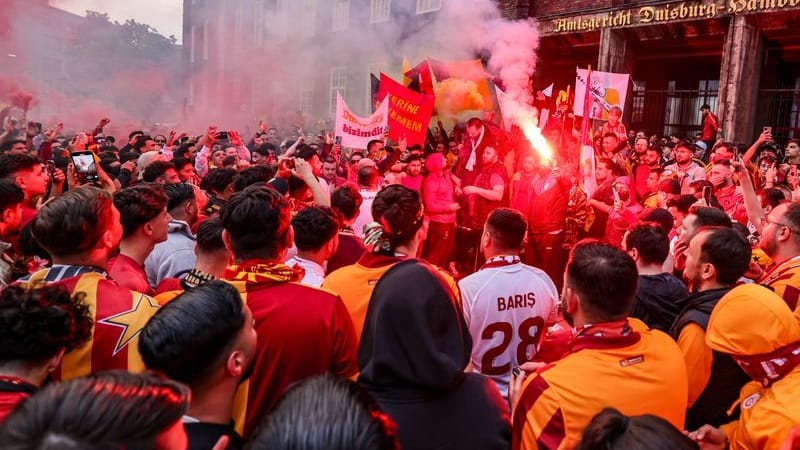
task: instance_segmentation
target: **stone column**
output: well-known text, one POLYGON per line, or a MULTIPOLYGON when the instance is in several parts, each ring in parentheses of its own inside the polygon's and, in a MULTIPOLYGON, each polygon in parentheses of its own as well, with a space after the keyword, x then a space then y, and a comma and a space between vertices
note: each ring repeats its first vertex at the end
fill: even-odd
MULTIPOLYGON (((635 56, 632 48, 628 46, 628 42, 621 31, 608 28, 602 28, 600 35, 598 63, 595 69, 602 72, 623 73, 627 73, 633 75, 635 64, 635 56)), ((632 82, 629 85, 625 104, 623 108, 625 112, 622 122, 630 125, 630 113, 632 105, 632 82)))
POLYGON ((717 112, 725 141, 750 143, 754 138, 754 131, 761 70, 764 56, 764 40, 752 17, 743 15, 731 18, 723 50, 720 79, 720 85, 717 112))

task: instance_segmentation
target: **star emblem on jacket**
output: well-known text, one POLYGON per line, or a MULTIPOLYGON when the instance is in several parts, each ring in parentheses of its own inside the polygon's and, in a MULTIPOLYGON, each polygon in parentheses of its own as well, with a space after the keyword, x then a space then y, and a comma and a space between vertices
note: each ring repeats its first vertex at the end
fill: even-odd
POLYGON ((119 337, 113 353, 114 356, 127 346, 142 330, 145 325, 158 309, 159 306, 155 300, 143 294, 140 294, 132 309, 117 314, 103 319, 97 322, 103 324, 110 325, 122 328, 122 332, 119 337))

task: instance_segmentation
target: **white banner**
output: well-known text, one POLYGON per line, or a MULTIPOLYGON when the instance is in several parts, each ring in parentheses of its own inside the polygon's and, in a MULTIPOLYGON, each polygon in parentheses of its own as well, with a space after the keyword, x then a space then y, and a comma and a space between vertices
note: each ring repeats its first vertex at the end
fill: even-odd
POLYGON ((335 137, 341 137, 341 146, 356 149, 366 149, 369 142, 376 139, 381 139, 388 122, 388 104, 389 96, 386 96, 374 113, 370 116, 366 118, 359 117, 352 113, 345 103, 341 96, 337 91, 337 105, 335 125, 335 137))
MULTIPOLYGON (((591 118, 595 119, 604 120, 608 120, 608 113, 611 108, 617 107, 624 112, 624 108, 627 94, 630 75, 614 73, 592 71, 591 75, 590 92, 593 103, 591 106, 591 118)), ((574 106, 573 110, 575 115, 582 117, 584 112, 584 101, 586 85, 586 78, 587 70, 578 68, 575 85, 574 106)))

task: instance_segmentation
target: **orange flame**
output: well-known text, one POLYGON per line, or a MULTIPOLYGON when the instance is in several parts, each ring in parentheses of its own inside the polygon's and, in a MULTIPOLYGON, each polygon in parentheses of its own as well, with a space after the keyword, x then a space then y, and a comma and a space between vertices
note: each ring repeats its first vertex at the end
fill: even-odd
POLYGON ((539 129, 533 118, 527 118, 520 121, 519 125, 525 136, 539 156, 540 160, 543 165, 555 163, 552 148, 539 129))

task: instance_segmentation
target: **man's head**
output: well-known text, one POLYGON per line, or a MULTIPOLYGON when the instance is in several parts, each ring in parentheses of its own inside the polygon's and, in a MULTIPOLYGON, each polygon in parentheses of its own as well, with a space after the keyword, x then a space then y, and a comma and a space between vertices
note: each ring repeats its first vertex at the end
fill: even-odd
POLYGON ((800 155, 800 140, 794 139, 790 139, 787 143, 785 149, 785 157, 788 159, 797 159, 800 155))
POLYGON ((467 135, 471 141, 475 141, 479 138, 484 129, 483 121, 479 118, 472 118, 467 122, 466 131, 467 135))
POLYGON ((224 160, 226 156, 225 149, 219 148, 212 150, 211 155, 211 165, 216 168, 222 168, 223 166, 224 160))
POLYGON ((252 314, 235 287, 223 281, 214 280, 192 288, 160 308, 143 329, 139 341, 139 350, 147 368, 163 373, 171 379, 187 384, 196 395, 206 394, 227 381, 232 391, 249 376, 253 365, 257 338, 252 314))
POLYGON ((517 210, 509 208, 498 208, 491 212, 487 219, 481 241, 481 250, 488 259, 498 255, 515 255, 519 253, 522 248, 527 231, 527 221, 523 214, 517 210))
POLYGON ((366 166, 358 169, 357 181, 359 186, 367 188, 373 188, 377 187, 379 177, 379 173, 376 167, 372 166, 366 166))
POLYGON ((578 243, 571 252, 565 275, 564 289, 562 296, 564 317, 574 326, 579 327, 589 323, 608 322, 625 318, 630 312, 637 287, 638 273, 634 260, 622 250, 609 244, 589 240, 585 240, 578 243))
POLYGON ((711 227, 700 229, 692 239, 686 252, 686 266, 684 270, 684 275, 691 287, 699 291, 720 287, 734 285, 744 274, 748 270, 751 254, 751 247, 743 235, 729 227, 711 227))
POLYGON ((294 233, 294 241, 299 253, 319 254, 324 261, 331 257, 336 251, 338 247, 338 225, 334 212, 328 207, 310 206, 299 211, 292 219, 291 223, 294 233))
POLYGON ((0 154, 12 153, 21 154, 27 154, 28 150, 26 145, 26 141, 19 139, 14 139, 3 142, 0 146, 0 154))
POLYGON ((9 153, 0 156, 0 178, 13 180, 23 191, 26 199, 30 199, 46 192, 49 179, 40 162, 37 157, 27 154, 9 153))
POLYGON ((781 204, 771 210, 765 217, 762 223, 761 238, 758 246, 770 257, 783 256, 787 257, 796 256, 799 248, 800 250, 800 204, 792 202, 781 204))
POLYGON ((787 201, 784 192, 779 189, 771 188, 765 188, 758 192, 758 195, 760 203, 765 215, 768 215, 774 208, 787 201))
POLYGON ((689 214, 682 220, 681 225, 679 238, 685 243, 689 243, 699 229, 706 227, 720 227, 731 228, 732 222, 729 216, 723 211, 717 208, 702 206, 692 206, 689 210, 689 214))
POLYGON ((331 207, 336 215, 339 217, 342 224, 352 222, 358 216, 363 199, 361 195, 357 189, 351 185, 345 184, 334 191, 331 196, 331 207))
POLYGON ((659 182, 664 171, 662 168, 658 167, 656 168, 652 168, 649 173, 646 179, 646 185, 649 192, 657 192, 658 188, 659 182))
POLYGON ((407 162, 406 171, 409 176, 415 177, 420 175, 422 167, 422 160, 420 156, 413 155, 409 158, 407 162))
POLYGON ((177 171, 173 163, 168 161, 155 161, 146 167, 143 172, 142 179, 145 182, 154 182, 164 185, 169 184, 180 183, 181 181, 177 171))
POLYGON ((694 145, 688 142, 681 142, 675 147, 674 154, 675 162, 678 164, 686 164, 691 162, 694 155, 694 145))
POLYGON ((111 195, 104 191, 89 187, 82 187, 67 192, 45 203, 40 209, 33 223, 32 231, 36 240, 56 261, 60 259, 78 257, 90 262, 86 256, 96 254, 92 259, 101 262, 107 261, 108 255, 116 250, 123 233, 119 211, 114 205, 111 195))
POLYGON ((265 184, 274 177, 275 171, 272 167, 264 165, 255 165, 247 168, 238 173, 235 178, 233 184, 233 188, 234 192, 238 192, 251 185, 259 183, 265 184))
POLYGON ((711 110, 711 108, 709 104, 703 104, 700 109, 700 111, 702 114, 704 116, 710 112, 711 110))
POLYGON ((620 120, 622 116, 622 110, 620 107, 616 106, 612 106, 609 111, 608 114, 608 119, 609 123, 616 125, 620 120))
POLYGON ((8 179, 0 179, 0 238, 17 232, 20 228, 22 216, 21 206, 24 200, 24 193, 20 187, 12 180, 8 179))
POLYGON ((232 185, 237 173, 235 169, 228 169, 216 168, 211 170, 210 170, 201 183, 201 187, 206 190, 219 197, 226 197, 234 191, 232 185))
POLYGON ((271 160, 276 152, 274 145, 268 143, 256 145, 251 154, 251 161, 253 165, 264 165, 269 164, 271 160))
POLYGON ((167 208, 170 216, 176 220, 185 221, 190 227, 195 225, 199 218, 200 211, 205 208, 208 199, 201 189, 186 183, 178 183, 165 186, 165 191, 168 199, 167 208))
POLYGON ((607 158, 601 158, 597 163, 595 171, 596 180, 601 183, 616 176, 617 168, 615 163, 611 160, 607 158))
POLYGON ((649 146, 649 140, 645 137, 641 137, 643 138, 637 138, 635 142, 634 147, 635 152, 639 155, 644 155, 647 150, 648 150, 649 146))
POLYGON ((196 173, 194 168, 194 164, 189 159, 181 158, 176 158, 171 161, 178 176, 179 182, 191 182, 195 177, 196 173))
POLYGON ((730 160, 724 159, 716 159, 709 173, 709 181, 711 182, 715 189, 725 188, 733 185, 733 172, 730 160))
POLYGON ((712 160, 715 162, 725 160, 729 161, 733 159, 735 150, 735 145, 729 142, 722 142, 715 145, 713 148, 712 160))
POLYGON ((51 371, 60 366, 62 356, 67 352, 80 347, 90 339, 93 326, 92 313, 82 294, 78 294, 71 298, 69 292, 62 286, 49 285, 31 289, 27 289, 17 286, 9 286, 0 293, 0 369, 7 374, 13 373, 20 374, 30 373, 34 379, 28 381, 38 384, 45 380, 51 371))
POLYGON ((603 135, 601 144, 603 153, 616 153, 618 149, 619 145, 619 139, 617 135, 613 133, 607 133, 603 135))
POLYGON ((251 259, 284 260, 286 250, 291 245, 293 238, 292 229, 290 225, 291 215, 291 209, 287 199, 278 192, 270 187, 253 185, 231 197, 222 213, 222 222, 225 229, 223 236, 226 245, 236 261, 251 259))
POLYGON ((487 145, 484 149, 482 161, 485 167, 497 163, 499 160, 499 154, 496 148, 487 145))
POLYGON ((634 260, 639 268, 656 265, 660 267, 666 259, 669 253, 669 238, 663 229, 659 226, 645 225, 638 225, 629 232, 625 240, 625 247, 628 253, 634 260))
POLYGON ((186 386, 153 373, 133 374, 119 369, 76 379, 49 384, 21 404, 5 422, 5 431, 0 437, 0 447, 8 449, 29 450, 48 448, 71 449, 101 449, 114 448, 163 450, 184 448, 188 446, 187 437, 181 419, 186 412, 190 396, 189 390, 186 386))
POLYGON ((299 144, 296 150, 296 156, 308 162, 312 169, 314 175, 318 177, 322 175, 322 167, 323 165, 315 149, 310 146, 306 144, 299 144))
POLYGON ((335 182, 338 163, 333 158, 327 157, 323 162, 322 171, 322 175, 325 180, 330 184, 335 182))
MULTIPOLYGON (((367 156, 375 155, 386 149, 385 148, 384 140, 370 140, 367 145, 367 156)), ((355 153, 352 155, 355 156, 355 153)), ((363 159, 363 154, 362 157, 363 159)))
POLYGON ((222 239, 222 233, 224 229, 220 217, 214 217, 205 220, 200 223, 197 228, 195 252, 199 264, 203 259, 206 262, 212 263, 216 266, 222 267, 227 264, 229 258, 229 254, 222 239))
POLYGON ((643 159, 643 163, 648 166, 657 166, 660 160, 661 156, 661 150, 655 147, 648 147, 645 152, 643 159))
POLYGON ((171 217, 167 210, 168 197, 161 186, 153 184, 140 184, 120 190, 114 194, 114 204, 120 213, 123 230, 123 240, 135 236, 145 238, 153 244, 167 240, 168 227, 171 217))
POLYGON ((142 135, 138 137, 133 145, 134 150, 140 153, 145 153, 158 150, 154 139, 148 135, 142 135))

